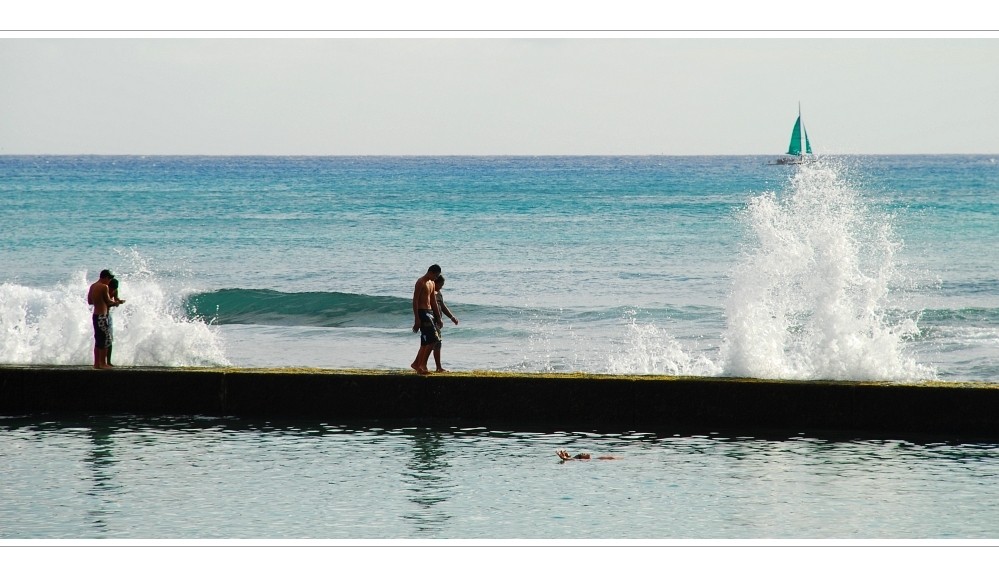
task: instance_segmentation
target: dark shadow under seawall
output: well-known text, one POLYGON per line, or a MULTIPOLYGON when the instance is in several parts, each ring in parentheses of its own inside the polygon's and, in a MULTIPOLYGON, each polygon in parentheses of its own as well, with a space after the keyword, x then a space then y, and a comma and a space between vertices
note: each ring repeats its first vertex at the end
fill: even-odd
POLYGON ((272 419, 295 418, 397 420, 501 425, 512 427, 577 427, 587 430, 610 429, 633 431, 780 429, 959 435, 999 440, 999 383, 893 383, 842 381, 789 381, 727 378, 569 374, 461 373, 421 376, 409 372, 310 369, 158 368, 123 368, 105 371, 74 367, 0 366, 0 415, 61 414, 86 415, 127 414, 234 416, 272 419))

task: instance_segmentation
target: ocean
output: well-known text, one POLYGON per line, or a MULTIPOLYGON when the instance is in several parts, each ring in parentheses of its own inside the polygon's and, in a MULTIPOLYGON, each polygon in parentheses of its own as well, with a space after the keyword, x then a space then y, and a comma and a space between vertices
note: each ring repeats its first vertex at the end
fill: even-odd
POLYGON ((460 321, 443 329, 445 369, 467 371, 639 373, 803 379, 999 381, 999 283, 991 257, 999 240, 999 165, 993 156, 883 156, 826 158, 803 166, 772 166, 769 157, 234 157, 0 156, 3 271, 0 275, 0 364, 79 365, 92 364, 92 336, 85 292, 104 267, 117 275, 126 304, 114 311, 114 363, 124 366, 216 366, 408 369, 419 345, 412 328, 411 298, 415 280, 435 262, 443 267, 445 301, 460 321))
MULTIPOLYGON (((445 300, 460 322, 444 326, 443 363, 448 370, 740 376, 791 379, 999 382, 999 285, 992 256, 999 241, 999 167, 993 156, 883 156, 826 158, 800 166, 772 166, 770 157, 198 157, 0 156, 0 244, 0 365, 91 365, 93 341, 85 290, 105 267, 117 274, 126 303, 114 311, 115 365, 363 368, 408 371, 418 347, 410 304, 415 281, 435 262, 443 267, 445 300)), ((39 415, 0 415, 0 539, 413 539, 668 539, 995 539, 999 534, 997 439, 872 437, 846 431, 591 430, 501 430, 473 424, 262 420, 196 415, 39 415), (560 463, 557 449, 613 455, 617 460, 560 463)))

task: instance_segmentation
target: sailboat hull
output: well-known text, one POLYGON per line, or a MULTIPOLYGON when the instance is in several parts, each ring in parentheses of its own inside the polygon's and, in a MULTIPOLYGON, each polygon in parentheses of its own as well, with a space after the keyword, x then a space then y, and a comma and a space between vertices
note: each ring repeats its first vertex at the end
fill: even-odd
POLYGON ((769 164, 778 165, 796 165, 803 164, 812 160, 810 157, 798 156, 786 156, 782 157, 778 157, 775 161, 769 164))

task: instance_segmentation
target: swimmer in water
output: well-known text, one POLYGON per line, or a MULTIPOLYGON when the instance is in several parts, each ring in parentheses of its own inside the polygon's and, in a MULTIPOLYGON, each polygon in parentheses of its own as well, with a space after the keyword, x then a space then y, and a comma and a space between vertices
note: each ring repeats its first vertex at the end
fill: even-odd
MULTIPOLYGON (((568 451, 562 450, 555 452, 562 462, 573 460, 591 460, 592 456, 588 453, 580 453, 574 456, 570 455, 568 451)), ((594 459, 597 460, 618 460, 618 457, 608 456, 599 456, 594 459)))

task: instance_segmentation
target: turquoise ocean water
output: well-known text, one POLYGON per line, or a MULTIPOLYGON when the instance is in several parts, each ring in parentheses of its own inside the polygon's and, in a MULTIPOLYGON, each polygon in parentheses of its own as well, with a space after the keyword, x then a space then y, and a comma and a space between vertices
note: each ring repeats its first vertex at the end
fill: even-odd
POLYGON ((412 286, 430 264, 441 263, 447 282, 444 294, 461 323, 445 327, 444 365, 456 370, 571 371, 851 379, 999 381, 999 285, 992 255, 999 242, 999 163, 990 156, 889 156, 833 158, 800 168, 767 165, 768 157, 0 157, 3 270, 0 274, 0 363, 84 365, 91 361, 89 316, 82 294, 103 267, 118 275, 127 304, 115 312, 116 360, 123 365, 206 365, 407 368, 419 344, 410 330, 412 286))
MULTIPOLYGON (((992 156, 884 156, 828 158, 801 167, 769 166, 770 157, 100 157, 0 156, 0 365, 81 365, 92 363, 92 337, 85 289, 103 267, 116 272, 126 304, 115 311, 114 363, 124 366, 291 366, 407 369, 417 350, 410 303, 414 281, 434 262, 444 267, 446 301, 461 321, 444 329, 444 365, 452 370, 561 371, 838 379, 999 381, 999 288, 993 254, 999 242, 999 162, 992 156)), ((35 415, 0 416, 0 538, 281 538, 908 538, 997 537, 996 439, 876 439, 815 431, 512 431, 405 423, 266 422, 198 417, 83 416, 70 420, 35 415), (558 464, 557 447, 620 456, 620 461, 558 464)))

